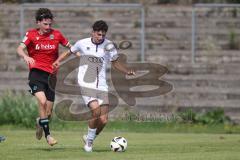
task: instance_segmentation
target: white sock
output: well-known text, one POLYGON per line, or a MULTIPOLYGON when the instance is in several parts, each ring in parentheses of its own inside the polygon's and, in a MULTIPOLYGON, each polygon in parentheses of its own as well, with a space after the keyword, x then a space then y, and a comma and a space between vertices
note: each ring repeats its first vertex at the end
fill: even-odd
POLYGON ((88 127, 88 132, 87 139, 94 141, 92 140, 94 140, 96 136, 96 132, 97 128, 92 129, 88 127))

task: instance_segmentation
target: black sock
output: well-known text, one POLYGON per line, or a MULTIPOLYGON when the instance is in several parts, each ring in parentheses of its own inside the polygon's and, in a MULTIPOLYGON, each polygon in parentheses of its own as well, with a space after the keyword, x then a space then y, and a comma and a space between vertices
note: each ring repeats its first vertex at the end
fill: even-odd
POLYGON ((48 118, 43 118, 45 119, 40 119, 39 123, 42 128, 43 128, 45 135, 45 137, 46 139, 49 134, 50 136, 49 126, 49 122, 48 118))

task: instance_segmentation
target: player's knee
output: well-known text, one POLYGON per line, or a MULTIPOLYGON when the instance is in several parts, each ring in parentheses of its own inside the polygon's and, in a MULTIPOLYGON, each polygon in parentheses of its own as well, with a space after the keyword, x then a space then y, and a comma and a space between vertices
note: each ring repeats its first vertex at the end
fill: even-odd
POLYGON ((98 118, 99 117, 101 112, 100 111, 99 109, 95 109, 92 113, 92 116, 96 118, 98 118))
POLYGON ((43 99, 39 100, 39 103, 40 107, 45 107, 46 106, 47 100, 46 99, 43 99))
POLYGON ((106 116, 101 116, 100 119, 101 123, 105 125, 105 123, 106 125, 108 121, 108 117, 106 116))

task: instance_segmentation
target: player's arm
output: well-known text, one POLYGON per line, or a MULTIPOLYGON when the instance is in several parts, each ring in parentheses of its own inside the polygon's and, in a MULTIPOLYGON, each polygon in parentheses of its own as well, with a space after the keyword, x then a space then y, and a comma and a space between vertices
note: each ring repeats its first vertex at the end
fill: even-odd
POLYGON ((68 42, 64 47, 68 48, 69 49, 73 46, 68 42))
MULTIPOLYGON (((66 51, 61 54, 58 58, 52 65, 54 68, 59 68, 60 66, 60 62, 61 62, 72 54, 71 50, 70 49, 66 51)), ((80 57, 80 53, 78 52, 73 54, 77 55, 76 56, 80 57)))
POLYGON ((113 61, 112 60, 112 64, 114 67, 115 68, 121 72, 127 75, 135 75, 135 71, 133 69, 129 69, 123 64, 119 61, 119 57, 117 60, 113 61))
POLYGON ((63 52, 53 64, 53 66, 52 64, 53 68, 59 68, 60 66, 60 62, 67 58, 68 57, 72 54, 75 54, 76 56, 80 56, 79 50, 77 46, 77 43, 74 43, 76 44, 72 46, 69 42, 64 46, 70 49, 66 50, 68 51, 63 52))
POLYGON ((70 49, 66 51, 61 54, 58 58, 52 65, 54 68, 59 68, 60 64, 60 62, 64 60, 65 59, 70 56, 71 52, 70 49))
POLYGON ((18 55, 23 58, 25 62, 29 65, 29 64, 32 65, 35 63, 34 59, 30 57, 25 53, 26 45, 23 43, 22 43, 18 46, 17 51, 18 55))

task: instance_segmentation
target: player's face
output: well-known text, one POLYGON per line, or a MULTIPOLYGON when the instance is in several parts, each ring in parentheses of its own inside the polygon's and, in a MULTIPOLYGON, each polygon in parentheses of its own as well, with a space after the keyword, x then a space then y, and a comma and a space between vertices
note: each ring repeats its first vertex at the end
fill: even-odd
POLYGON ((101 43, 105 37, 106 36, 106 32, 102 31, 93 31, 92 34, 93 41, 96 43, 101 43))
POLYGON ((52 20, 53 19, 43 19, 42 21, 38 21, 37 23, 39 27, 41 33, 43 34, 47 33, 51 30, 52 20))

